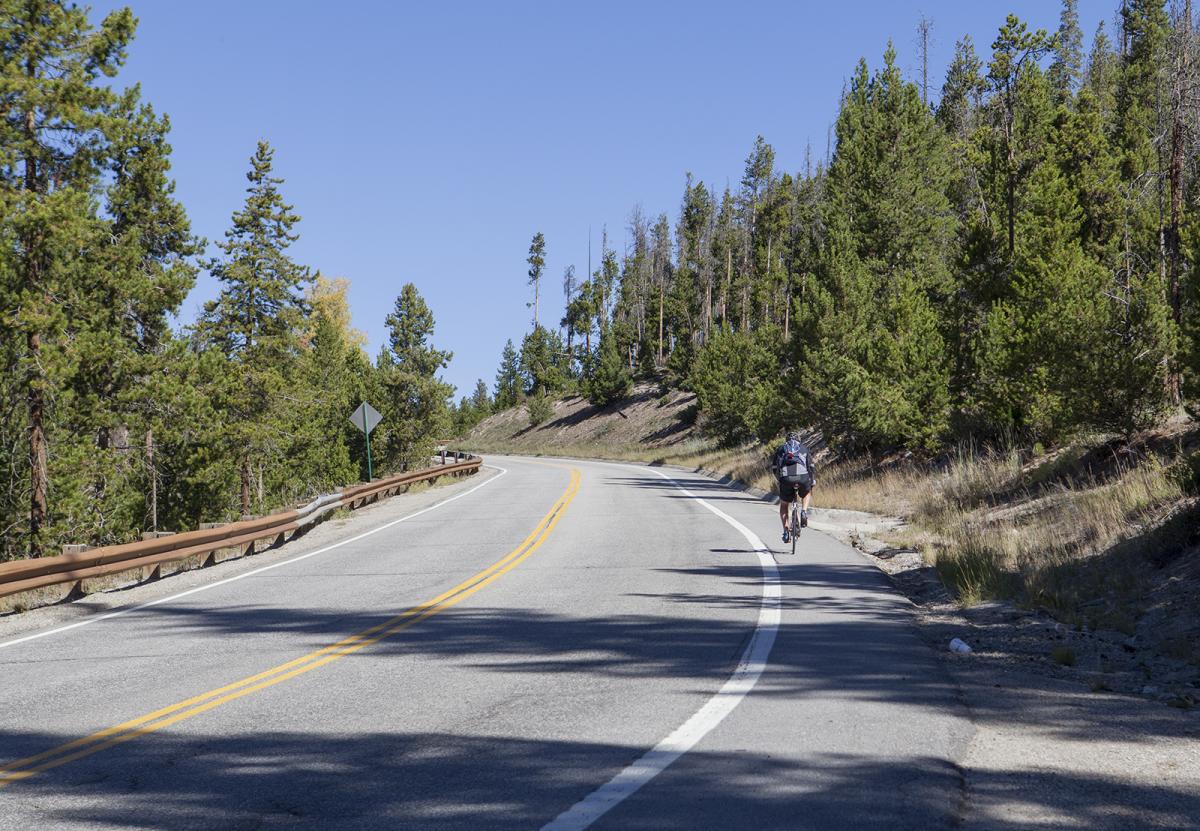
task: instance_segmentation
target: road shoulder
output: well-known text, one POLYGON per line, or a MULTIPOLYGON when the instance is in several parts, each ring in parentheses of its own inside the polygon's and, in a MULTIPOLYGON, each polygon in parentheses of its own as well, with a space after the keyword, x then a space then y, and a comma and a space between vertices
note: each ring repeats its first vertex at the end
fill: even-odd
MULTIPOLYGON (((1040 616, 996 603, 968 612, 957 607, 931 570, 903 560, 905 553, 890 549, 867 536, 887 529, 888 518, 817 509, 811 527, 852 545, 864 558, 889 575, 898 592, 904 595, 917 632, 948 670, 976 729, 961 763, 967 791, 962 828, 983 831, 1011 831, 1032 827, 1107 829, 1179 829, 1200 827, 1200 708, 1175 709, 1162 700, 1090 688, 1084 671, 1049 665, 1047 642, 1068 637, 1064 627, 1040 616), (968 655, 952 654, 947 645, 955 636, 977 647, 968 655)), ((687 471, 726 483, 764 501, 774 501, 772 495, 706 471, 687 471)))

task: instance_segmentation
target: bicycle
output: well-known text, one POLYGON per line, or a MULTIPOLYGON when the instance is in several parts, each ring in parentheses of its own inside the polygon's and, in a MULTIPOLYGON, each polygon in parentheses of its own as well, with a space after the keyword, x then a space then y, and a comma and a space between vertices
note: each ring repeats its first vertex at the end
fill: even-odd
POLYGON ((794 557, 796 550, 796 543, 801 531, 800 513, 802 501, 799 484, 792 485, 792 494, 790 518, 790 533, 792 548, 792 554, 794 557))

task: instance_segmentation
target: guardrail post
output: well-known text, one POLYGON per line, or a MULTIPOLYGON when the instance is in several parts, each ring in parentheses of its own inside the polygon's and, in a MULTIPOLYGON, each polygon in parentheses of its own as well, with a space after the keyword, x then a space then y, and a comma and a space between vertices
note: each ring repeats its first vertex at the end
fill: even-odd
MULTIPOLYGON (((175 566, 164 572, 164 564, 160 563, 150 568, 147 572, 143 571, 143 579, 148 580, 154 580, 185 569, 181 563, 174 563, 170 565, 175 566)), ((141 534, 141 540, 151 540, 163 537, 173 536, 176 533, 172 531, 148 531, 141 534)))
MULTIPOLYGON (((232 559, 241 555, 242 551, 241 546, 230 546, 222 548, 217 548, 207 553, 203 558, 199 567, 207 567, 218 563, 228 559, 232 559)), ((209 530, 227 526, 230 523, 224 522, 202 522, 199 526, 199 530, 209 530)))

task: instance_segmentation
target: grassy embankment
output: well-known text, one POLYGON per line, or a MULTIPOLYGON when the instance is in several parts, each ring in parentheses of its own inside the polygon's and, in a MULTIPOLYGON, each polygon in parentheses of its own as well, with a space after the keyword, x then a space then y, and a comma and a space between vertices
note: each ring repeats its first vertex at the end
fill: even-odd
POLYGON ((918 548, 965 605, 998 597, 1049 610, 1063 621, 1133 633, 1139 616, 1163 596, 1159 589, 1183 589, 1198 578, 1193 557, 1182 555, 1196 544, 1200 516, 1196 496, 1196 426, 1179 421, 1170 429, 1127 444, 1101 437, 1083 440, 1053 452, 1037 454, 1015 450, 994 454, 962 451, 935 465, 895 463, 879 467, 863 460, 834 467, 822 488, 823 504, 902 516, 910 523, 892 542, 918 548))

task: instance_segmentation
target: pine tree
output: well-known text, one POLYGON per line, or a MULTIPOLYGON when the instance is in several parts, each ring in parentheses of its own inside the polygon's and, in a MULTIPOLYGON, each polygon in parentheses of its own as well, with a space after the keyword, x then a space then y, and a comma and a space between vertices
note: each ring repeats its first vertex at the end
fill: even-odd
POLYGON ((251 511, 255 479, 262 483, 264 466, 279 462, 286 437, 281 431, 279 409, 282 396, 296 368, 306 311, 302 291, 309 278, 307 269, 294 262, 286 251, 297 238, 293 228, 299 220, 278 189, 283 180, 272 175, 274 150, 264 141, 260 141, 251 160, 245 206, 233 214, 231 226, 218 246, 224 256, 211 261, 209 269, 223 287, 219 297, 207 304, 199 327, 203 337, 225 355, 231 367, 225 403, 229 410, 230 446, 238 448, 241 483, 240 503, 243 514, 251 511))
POLYGON ((754 332, 733 331, 727 324, 713 330, 712 336, 696 356, 689 384, 695 390, 703 413, 705 430, 727 444, 735 444, 755 439, 767 441, 783 426, 779 421, 788 410, 782 405, 780 350, 781 333, 772 327, 764 327, 754 332))
POLYGON ((619 400, 626 396, 631 388, 632 382, 630 370, 618 346, 616 333, 611 329, 601 335, 597 358, 584 382, 584 389, 588 398, 591 403, 602 407, 619 400))
POLYGON ((1178 335, 1178 317, 1168 312, 1169 322, 1162 328, 1157 322, 1161 316, 1158 306, 1178 297, 1178 275, 1170 269, 1169 156, 1165 139, 1170 133, 1170 94, 1167 74, 1170 25, 1163 0, 1129 0, 1121 9, 1124 56, 1116 97, 1114 142, 1120 153, 1120 174, 1125 184, 1119 265, 1116 296, 1126 295, 1126 302, 1117 304, 1142 313, 1117 313, 1118 320, 1129 321, 1137 333, 1133 336, 1151 366, 1163 365, 1169 368, 1165 383, 1166 395, 1175 400, 1180 393, 1180 376, 1173 351, 1178 335))
POLYGON ((519 357, 510 338, 506 343, 501 358, 501 363, 496 376, 494 391, 494 407, 497 412, 505 410, 517 405, 523 395, 519 357))
MULTIPOLYGON (((1097 377, 1104 324, 1102 300, 1106 276, 1100 264, 1085 255, 1079 236, 1081 214, 1069 184, 1051 158, 1036 167, 1026 183, 1017 222, 1018 247, 1012 263, 1010 287, 988 310, 978 344, 978 373, 973 400, 983 409, 987 424, 1036 440, 1057 440, 1087 420, 1088 395, 1082 380, 1097 377)), ((1043 84, 1040 90, 1048 96, 1052 92, 1043 84)))
POLYGON ((389 335, 386 358, 380 365, 381 380, 385 396, 382 421, 383 463, 404 471, 420 467, 431 454, 436 443, 450 427, 447 400, 453 389, 436 376, 452 358, 452 353, 436 349, 430 342, 434 331, 433 314, 413 283, 403 285, 392 312, 385 319, 389 335))
POLYGON ((670 229, 669 220, 665 214, 660 214, 651 231, 651 272, 657 298, 656 367, 664 366, 667 346, 666 311, 666 297, 673 275, 670 229))
POLYGON ((1060 25, 1055 37, 1052 49, 1054 57, 1048 72, 1048 78, 1056 103, 1066 103, 1071 101, 1081 79, 1083 59, 1083 36, 1079 25, 1078 0, 1062 0, 1062 8, 1060 18, 1060 25))
POLYGON ((936 113, 938 121, 952 138, 961 141, 968 137, 974 128, 973 115, 980 105, 980 101, 986 87, 982 71, 983 67, 970 37, 966 36, 956 44, 954 57, 948 71, 936 113))
POLYGON ((539 326, 539 308, 540 282, 545 266, 545 240, 542 232, 537 232, 531 242, 527 262, 529 266, 528 275, 529 284, 534 287, 534 300, 532 305, 534 310, 533 325, 535 329, 539 326))
POLYGON ((711 246, 709 235, 715 205, 703 182, 693 183, 691 174, 687 174, 677 234, 678 254, 675 280, 688 282, 689 290, 687 298, 679 298, 692 314, 677 314, 681 319, 696 318, 688 321, 688 338, 695 330, 708 334, 712 320, 713 271, 711 267, 711 246))
POLYGON ((1117 82, 1120 71, 1120 58, 1114 50, 1105 30, 1104 23, 1100 22, 1093 37, 1084 77, 1084 85, 1094 97, 1097 109, 1106 128, 1111 124, 1116 104, 1117 82))
POLYGON ((913 85, 902 80, 890 47, 882 69, 873 76, 861 61, 837 121, 837 151, 828 173, 826 215, 827 237, 812 288, 801 311, 799 348, 800 386, 814 416, 847 442, 868 445, 908 444, 932 446, 947 431, 949 415, 949 364, 940 312, 954 288, 948 255, 955 233, 955 218, 946 195, 951 175, 945 136, 913 85))
POLYGON ((56 477, 61 511, 56 526, 76 540, 99 544, 127 541, 140 529, 156 524, 152 414, 166 403, 147 396, 146 378, 164 369, 170 339, 169 318, 180 306, 195 280, 194 258, 202 248, 192 235, 185 212, 173 196, 174 185, 169 178, 168 120, 137 100, 136 90, 125 93, 115 110, 121 117, 110 135, 109 180, 104 203, 108 235, 88 256, 92 265, 81 272, 75 290, 88 301, 74 305, 68 331, 76 358, 58 398, 72 403, 62 412, 63 448, 76 458, 58 457, 56 477), (138 452, 144 436, 148 452, 138 452))
POLYGON ((988 78, 997 97, 992 103, 993 122, 991 154, 995 173, 1002 181, 1003 203, 999 206, 1007 231, 1005 255, 1012 258, 1016 247, 1015 229, 1019 207, 1018 201, 1023 182, 1032 166, 1027 160, 1040 154, 1047 128, 1049 108, 1042 96, 1022 97, 1023 83, 1036 74, 1040 79, 1037 62, 1054 43, 1041 28, 1031 33, 1025 23, 1010 13, 993 46, 993 57, 988 68, 988 78), (1031 109, 1021 106, 1025 101, 1033 101, 1038 109, 1031 109))
POLYGON ((558 333, 539 326, 524 339, 519 355, 519 363, 521 376, 524 381, 524 393, 530 396, 557 393, 565 388, 568 378, 565 347, 558 333))
POLYGON ((236 455, 230 452, 228 414, 222 405, 227 387, 228 360, 216 349, 204 348, 199 339, 174 339, 165 344, 154 371, 140 379, 139 404, 149 404, 138 420, 145 431, 148 503, 143 528, 193 529, 201 522, 234 519, 239 515, 238 483, 240 479, 236 455))
POLYGON ((485 417, 492 412, 493 404, 486 382, 482 379, 478 379, 470 399, 470 404, 481 417, 485 417))
MULTIPOLYGON (((87 19, 88 10, 52 0, 4 4, 5 25, 0 36, 0 78, 5 88, 5 118, 0 121, 0 235, 5 243, 0 254, 0 317, 12 336, 4 338, 5 400, 23 405, 23 425, 12 408, 5 419, 11 442, 6 467, 12 473, 2 509, 6 540, 3 557, 18 554, 17 537, 25 536, 27 553, 36 557, 46 549, 50 536, 67 527, 52 514, 51 492, 68 495, 89 483, 104 485, 101 468, 76 476, 75 462, 95 454, 95 439, 111 439, 112 418, 91 419, 80 415, 94 439, 75 435, 69 421, 74 392, 61 391, 66 380, 79 381, 75 335, 100 336, 88 327, 103 317, 102 298, 89 292, 97 283, 120 300, 129 300, 130 272, 115 271, 107 277, 100 269, 114 257, 111 218, 98 215, 94 196, 122 190, 107 177, 128 145, 127 133, 145 124, 124 126, 122 120, 136 112, 137 90, 120 95, 102 82, 118 73, 137 23, 128 9, 112 12, 94 29, 87 19)), ((108 413, 120 385, 130 376, 129 343, 121 342, 117 385, 81 391, 92 402, 102 394, 108 413)), ((146 309, 151 338, 158 326, 157 313, 146 309)), ((159 188, 148 163, 142 167, 148 186, 159 188)), ((134 207, 126 195, 114 197, 125 206, 126 221, 134 207)), ((162 205, 162 191, 144 194, 149 203, 162 205)), ((163 279, 164 302, 169 305, 174 291, 163 279)), ((136 259, 132 234, 120 239, 136 259)), ((102 466, 116 462, 107 452, 97 463, 102 466)))

